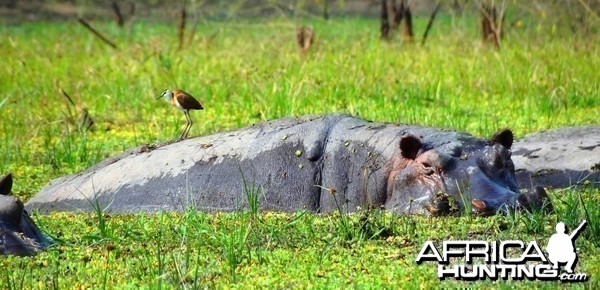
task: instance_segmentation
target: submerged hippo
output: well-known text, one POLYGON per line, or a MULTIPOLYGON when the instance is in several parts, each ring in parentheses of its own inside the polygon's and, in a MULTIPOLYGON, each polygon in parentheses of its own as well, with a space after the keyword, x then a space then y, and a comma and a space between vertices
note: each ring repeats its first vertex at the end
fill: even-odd
POLYGON ((32 255, 41 250, 47 247, 51 244, 51 240, 44 235, 40 231, 29 216, 22 203, 19 199, 9 195, 12 188, 12 175, 9 174, 0 180, 0 255, 6 255, 11 254, 23 256, 32 255))
POLYGON ((600 187, 600 126, 567 127, 529 134, 516 141, 513 147, 513 158, 516 168, 516 178, 521 186, 550 186, 556 188, 585 185, 589 186, 600 187))
POLYGON ((475 209, 480 212, 492 212, 520 205, 525 207, 542 204, 546 196, 541 188, 528 195, 519 193, 510 152, 514 134, 507 130, 500 131, 489 140, 477 138, 465 133, 441 129, 404 125, 373 123, 345 115, 335 114, 281 119, 250 126, 239 130, 185 140, 160 146, 142 146, 106 160, 82 172, 54 180, 27 203, 27 207, 45 212, 56 211, 92 211, 98 206, 109 212, 152 212, 160 210, 184 210, 189 207, 210 211, 228 211, 248 207, 249 201, 257 200, 262 210, 293 211, 306 209, 314 212, 351 211, 361 208, 381 207, 398 213, 418 213, 426 211, 435 215, 448 213, 454 208, 475 209))

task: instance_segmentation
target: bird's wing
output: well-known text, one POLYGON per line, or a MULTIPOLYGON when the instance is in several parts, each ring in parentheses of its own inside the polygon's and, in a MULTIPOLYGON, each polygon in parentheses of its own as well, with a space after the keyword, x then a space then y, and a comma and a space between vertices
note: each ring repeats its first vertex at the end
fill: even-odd
POLYGON ((177 100, 182 107, 189 109, 202 110, 203 108, 202 104, 192 96, 186 92, 181 90, 174 90, 173 92, 174 94, 177 98, 177 100))

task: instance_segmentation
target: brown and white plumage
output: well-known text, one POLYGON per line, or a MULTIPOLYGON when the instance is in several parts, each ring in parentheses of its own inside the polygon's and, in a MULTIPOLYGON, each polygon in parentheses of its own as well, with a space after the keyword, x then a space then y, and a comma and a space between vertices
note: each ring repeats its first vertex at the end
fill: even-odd
POLYGON ((188 122, 184 130, 180 135, 179 139, 186 139, 190 129, 193 122, 189 114, 189 110, 202 110, 204 109, 201 103, 188 93, 182 90, 165 90, 157 99, 164 97, 167 102, 178 109, 183 111, 185 115, 188 122))

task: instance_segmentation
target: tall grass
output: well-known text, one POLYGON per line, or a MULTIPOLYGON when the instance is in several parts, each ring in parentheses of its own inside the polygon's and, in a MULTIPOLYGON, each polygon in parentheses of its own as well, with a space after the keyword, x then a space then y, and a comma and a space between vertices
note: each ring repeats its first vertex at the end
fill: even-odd
MULTIPOLYGON (((381 42, 376 32, 377 21, 365 19, 341 19, 324 23, 313 22, 318 41, 307 55, 300 57, 294 42, 295 22, 284 20, 266 23, 246 21, 200 23, 193 41, 185 50, 177 50, 172 26, 138 21, 135 38, 121 40, 119 30, 111 23, 95 22, 95 26, 117 40, 121 49, 116 52, 97 40, 83 28, 71 23, 4 25, 0 29, 5 40, 0 45, 4 65, 0 69, 0 87, 4 95, 0 112, 3 116, 0 128, 2 171, 15 171, 28 164, 40 172, 50 170, 44 180, 87 167, 107 156, 137 145, 174 139, 185 123, 184 116, 164 103, 153 99, 165 88, 183 88, 204 102, 206 110, 194 113, 195 125, 192 129, 192 137, 249 125, 255 122, 292 115, 345 112, 373 120, 410 123, 459 129, 481 136, 489 136, 500 127, 511 127, 518 136, 534 131, 562 126, 597 123, 600 104, 600 80, 595 68, 600 66, 599 53, 592 41, 570 36, 557 39, 550 34, 543 36, 524 28, 510 30, 500 52, 478 43, 470 25, 454 27, 442 16, 426 47, 400 42, 381 42), (68 122, 70 106, 60 92, 61 88, 67 91, 77 104, 88 108, 96 123, 96 131, 82 134, 68 122)), ((475 19, 465 19, 475 27, 475 19)))
POLYGON ((589 184, 577 189, 558 190, 555 194, 555 206, 560 209, 556 216, 556 222, 563 222, 567 226, 567 230, 572 231, 584 220, 588 221, 585 230, 580 234, 590 239, 595 246, 600 246, 600 240, 596 238, 600 235, 600 206, 598 193, 598 189, 591 187, 589 184))

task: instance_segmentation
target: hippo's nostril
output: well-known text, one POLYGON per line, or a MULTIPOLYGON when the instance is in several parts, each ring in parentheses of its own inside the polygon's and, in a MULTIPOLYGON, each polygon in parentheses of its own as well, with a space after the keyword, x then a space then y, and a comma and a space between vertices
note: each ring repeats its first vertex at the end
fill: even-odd
POLYGON ((542 210, 546 212, 552 212, 554 209, 551 200, 544 189, 538 185, 533 191, 526 194, 520 195, 517 200, 525 209, 532 210, 542 210))

